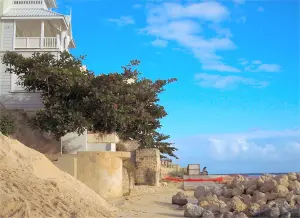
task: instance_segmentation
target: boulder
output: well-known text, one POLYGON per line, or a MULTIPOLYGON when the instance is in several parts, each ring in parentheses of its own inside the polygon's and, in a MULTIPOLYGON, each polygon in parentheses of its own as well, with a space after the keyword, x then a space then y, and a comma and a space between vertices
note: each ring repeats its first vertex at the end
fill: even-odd
POLYGON ((291 213, 291 217, 298 217, 296 218, 300 217, 300 208, 295 208, 291 209, 287 209, 289 210, 287 211, 291 213))
POLYGON ((242 184, 244 187, 246 191, 250 186, 255 185, 256 185, 257 182, 256 181, 254 178, 250 178, 249 180, 249 178, 245 178, 245 179, 242 183, 242 184))
POLYGON ((269 192, 265 193, 265 194, 268 201, 271 201, 277 198, 278 194, 274 192, 269 192))
POLYGON ((232 191, 233 193, 233 189, 229 188, 225 188, 227 189, 224 189, 224 197, 229 198, 231 198, 233 195, 232 191))
POLYGON ((235 188, 238 184, 243 184, 241 183, 245 181, 245 177, 241 176, 242 175, 238 175, 233 179, 232 184, 235 188))
POLYGON ((248 218, 248 217, 245 213, 241 212, 237 212, 233 213, 232 217, 235 218, 248 218))
POLYGON ((267 217, 269 218, 276 217, 276 218, 280 216, 280 210, 279 208, 276 204, 272 206, 272 207, 258 213, 259 214, 254 215, 254 217, 267 217))
POLYGON ((255 192, 258 188, 257 184, 255 184, 251 185, 246 191, 246 194, 248 194, 252 195, 254 192, 254 190, 255 192))
POLYGON ((292 194, 299 195, 300 195, 300 188, 295 188, 292 192, 294 193, 292 194))
POLYGON ((261 176, 257 179, 256 183, 258 187, 259 188, 263 186, 265 182, 270 180, 274 177, 273 176, 269 174, 265 174, 261 176))
POLYGON ((285 198, 287 202, 288 202, 291 207, 294 207, 296 203, 296 199, 295 198, 296 196, 291 192, 292 193, 288 193, 288 194, 285 198))
POLYGON ((240 212, 244 211, 247 207, 239 197, 236 196, 234 197, 229 201, 227 205, 233 209, 235 211, 240 212))
POLYGON ((276 187, 277 183, 276 180, 272 179, 268 179, 270 180, 266 180, 263 185, 259 188, 260 191, 264 193, 269 192, 275 187, 276 187))
POLYGON ((272 192, 277 193, 277 197, 282 198, 286 196, 289 192, 288 188, 286 186, 282 185, 277 185, 272 191, 272 192))
POLYGON ((177 204, 175 205, 183 206, 187 204, 188 202, 186 197, 184 193, 182 192, 178 192, 177 194, 172 196, 172 204, 177 204))
POLYGON ((289 182, 289 177, 286 175, 278 175, 273 178, 277 181, 278 186, 279 185, 282 185, 286 187, 288 187, 289 183, 288 180, 289 182))
POLYGON ((287 175, 289 180, 292 181, 297 180, 297 174, 294 172, 289 172, 291 173, 287 173, 289 174, 287 175))
POLYGON ((289 212, 285 212, 287 213, 281 213, 280 218, 292 218, 291 215, 291 213, 289 212))
POLYGON ((205 209, 197 205, 195 205, 193 204, 189 203, 185 205, 184 213, 184 217, 201 217, 203 213, 205 210, 205 209))
POLYGON ((228 198, 223 196, 219 196, 218 198, 219 200, 225 202, 226 204, 229 200, 230 201, 231 198, 228 198))
POLYGON ((248 213, 252 216, 256 214, 260 211, 261 206, 259 204, 255 203, 251 203, 248 207, 248 213))
POLYGON ((295 195, 294 198, 295 202, 299 207, 300 205, 300 195, 295 195))
POLYGON ((241 197, 243 202, 247 205, 251 203, 252 202, 252 198, 251 195, 242 194, 241 197))
POLYGON ((237 186, 232 189, 232 195, 235 196, 239 196, 244 193, 244 186, 241 184, 237 184, 237 186))
POLYGON ((200 206, 206 209, 216 213, 220 213, 220 210, 225 207, 227 206, 226 203, 218 199, 216 195, 210 195, 205 197, 200 200, 199 201, 199 206, 200 206))
POLYGON ((211 194, 211 190, 206 186, 200 185, 202 186, 198 186, 195 191, 194 193, 194 197, 197 199, 199 199, 203 197, 205 197, 210 194, 211 194))
POLYGON ((257 202, 261 200, 261 201, 266 202, 267 202, 267 198, 265 194, 259 191, 254 191, 252 200, 253 202, 257 202))
POLYGON ((285 198, 278 198, 274 200, 275 203, 280 206, 285 206, 285 208, 288 204, 289 205, 285 198))
POLYGON ((231 212, 227 212, 223 214, 223 218, 232 218, 233 217, 233 213, 231 212))
POLYGON ((218 197, 223 195, 224 194, 224 190, 219 186, 215 186, 211 188, 211 192, 217 196, 218 197))
POLYGON ((300 182, 297 181, 299 180, 295 180, 291 181, 289 179, 289 185, 288 186, 289 190, 294 190, 298 188, 300 188, 300 182))
POLYGON ((212 211, 208 210, 204 210, 203 215, 202 213, 202 218, 215 218, 215 217, 212 211))

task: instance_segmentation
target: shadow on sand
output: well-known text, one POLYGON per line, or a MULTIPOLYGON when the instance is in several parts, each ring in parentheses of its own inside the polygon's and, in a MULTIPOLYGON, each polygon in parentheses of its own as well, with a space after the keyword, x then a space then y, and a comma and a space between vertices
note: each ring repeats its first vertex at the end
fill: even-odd
POLYGON ((183 217, 183 215, 174 214, 170 213, 156 213, 159 215, 167 217, 183 217))

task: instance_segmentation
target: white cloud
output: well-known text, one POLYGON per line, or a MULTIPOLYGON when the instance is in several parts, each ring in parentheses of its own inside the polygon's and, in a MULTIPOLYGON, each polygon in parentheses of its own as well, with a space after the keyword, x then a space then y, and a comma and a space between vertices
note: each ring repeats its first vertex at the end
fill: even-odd
POLYGON ((116 25, 123 26, 128 25, 135 24, 135 22, 133 18, 129 16, 121 16, 121 17, 117 19, 113 19, 113 18, 108 19, 108 22, 112 22, 118 24, 116 25))
POLYGON ((239 85, 246 85, 258 88, 260 88, 264 87, 268 85, 268 83, 263 81, 257 81, 253 79, 239 76, 227 76, 215 75, 203 73, 199 74, 196 74, 195 77, 196 81, 198 81, 198 84, 203 87, 221 89, 231 88, 235 87, 239 85))
POLYGON ((257 8, 258 13, 259 12, 263 12, 264 10, 265 9, 261 6, 257 8))
POLYGON ((179 146, 181 163, 185 165, 189 163, 197 163, 204 164, 208 167, 208 171, 218 173, 233 173, 268 172, 281 172, 300 171, 300 167, 299 164, 294 164, 299 162, 300 148, 300 129, 288 129, 290 130, 274 131, 251 131, 242 133, 224 134, 210 134, 202 135, 181 139, 175 140, 176 144, 184 144, 184 146, 179 146))
POLYGON ((247 20, 248 19, 244 16, 242 16, 238 18, 237 17, 236 22, 239 24, 245 24, 247 20))
POLYGON ((257 69, 254 71, 259 72, 279 72, 281 69, 280 65, 276 64, 262 64, 260 65, 259 65, 257 69))
POLYGON ((168 45, 168 41, 164 40, 157 39, 153 41, 150 43, 154 46, 159 47, 166 47, 168 45))
POLYGON ((244 4, 245 2, 245 0, 234 0, 232 1, 236 4, 244 4))
POLYGON ((263 63, 259 60, 256 60, 252 61, 252 64, 261 64, 263 63))
POLYGON ((134 4, 132 7, 136 9, 142 8, 142 4, 134 4))
POLYGON ((256 60, 250 61, 243 58, 241 58, 240 60, 239 58, 239 63, 244 66, 244 71, 247 72, 280 72, 281 70, 281 66, 277 64, 266 64, 259 60, 256 60))
POLYGON ((167 41, 173 41, 192 52, 196 58, 198 58, 202 64, 202 68, 206 70, 213 70, 227 72, 241 72, 238 68, 225 64, 221 57, 216 54, 217 51, 227 50, 231 50, 236 48, 235 44, 230 40, 231 34, 229 29, 224 29, 217 23, 220 21, 224 21, 230 14, 227 8, 221 4, 216 2, 210 2, 206 1, 199 3, 192 3, 184 5, 173 3, 164 3, 159 5, 155 5, 148 8, 148 13, 147 20, 148 26, 141 31, 143 32, 167 41), (206 39, 203 35, 203 28, 200 24, 204 22, 213 22, 211 29, 215 30, 216 35, 206 39))
POLYGON ((281 70, 281 66, 277 64, 264 64, 260 62, 256 61, 255 61, 253 62, 252 63, 252 64, 246 66, 245 69, 246 72, 280 72, 281 70))

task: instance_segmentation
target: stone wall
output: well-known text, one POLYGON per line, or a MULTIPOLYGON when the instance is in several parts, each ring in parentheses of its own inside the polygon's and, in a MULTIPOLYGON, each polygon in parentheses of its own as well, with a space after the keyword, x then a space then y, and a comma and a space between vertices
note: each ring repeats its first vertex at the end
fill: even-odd
POLYGON ((140 149, 136 150, 136 184, 141 185, 145 184, 146 185, 158 185, 160 180, 160 167, 161 169, 160 153, 158 149, 140 149))
POLYGON ((182 171, 179 165, 177 164, 168 164, 167 166, 165 165, 161 165, 160 175, 161 179, 163 179, 167 177, 168 176, 173 176, 178 175, 183 172, 182 171))

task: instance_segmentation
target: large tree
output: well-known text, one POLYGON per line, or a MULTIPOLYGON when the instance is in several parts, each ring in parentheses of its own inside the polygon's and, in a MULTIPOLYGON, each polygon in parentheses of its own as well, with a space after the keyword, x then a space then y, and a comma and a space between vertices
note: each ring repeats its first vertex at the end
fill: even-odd
POLYGON ((160 119, 166 116, 167 114, 163 106, 159 105, 159 99, 158 95, 165 90, 164 87, 177 79, 159 80, 153 81, 149 79, 143 78, 137 68, 140 62, 136 60, 131 61, 127 66, 122 67, 123 73, 113 73, 97 75, 88 70, 82 70, 82 66, 83 56, 77 58, 67 52, 63 52, 58 55, 47 53, 36 53, 29 57, 25 57, 15 52, 5 52, 1 62, 7 66, 6 72, 16 74, 19 79, 19 84, 29 91, 36 91, 40 92, 44 106, 30 121, 32 128, 50 132, 58 139, 67 133, 76 131, 81 135, 85 129, 97 132, 106 133, 116 132, 121 138, 126 140, 131 139, 137 140, 142 148, 157 148, 164 154, 175 157, 174 153, 177 149, 168 142, 169 136, 163 134, 158 131, 161 128, 160 119))

